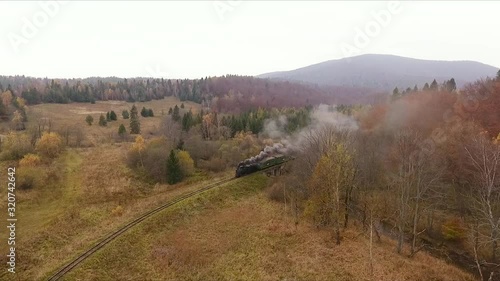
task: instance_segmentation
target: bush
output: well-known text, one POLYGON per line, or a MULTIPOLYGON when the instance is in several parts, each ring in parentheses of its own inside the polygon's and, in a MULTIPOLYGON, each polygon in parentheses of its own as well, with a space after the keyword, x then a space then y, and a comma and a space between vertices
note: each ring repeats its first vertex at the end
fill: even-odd
POLYGON ((87 115, 86 119, 85 120, 89 126, 91 126, 94 120, 92 116, 91 115, 87 115))
POLYGON ((166 182, 167 178, 167 168, 166 163, 172 146, 170 142, 168 142, 166 138, 155 138, 146 144, 143 144, 142 137, 138 137, 132 149, 128 152, 127 159, 127 164, 130 168, 138 170, 143 170, 149 178, 154 180, 156 182, 166 182))
POLYGON ((63 142, 61 137, 56 133, 44 133, 40 139, 41 140, 38 140, 36 144, 35 149, 42 157, 47 158, 54 158, 58 156, 62 151, 64 147, 63 146, 63 142))
MULTIPOLYGON (((107 118, 103 115, 101 113, 99 120, 99 126, 107 126, 107 118)), ((109 115, 108 113, 107 115, 109 115)))
POLYGON ((445 222, 441 227, 441 232, 445 240, 454 241, 459 241, 466 237, 466 231, 463 223, 460 219, 456 218, 455 218, 445 222))
POLYGON ((43 177, 43 171, 40 169, 35 168, 31 167, 25 167, 27 168, 18 169, 16 176, 16 187, 20 189, 21 190, 28 190, 39 187, 41 182, 43 182, 42 175, 43 177))
POLYGON ((279 202, 285 202, 284 185, 283 183, 274 183, 266 189, 266 192, 269 199, 279 202))
POLYGON ((179 151, 177 154, 179 161, 180 168, 183 176, 187 177, 193 175, 194 171, 194 162, 187 151, 179 151))
POLYGON ((39 156, 38 155, 29 153, 30 154, 27 154, 21 159, 19 165, 25 167, 34 167, 39 165, 40 163, 41 165, 41 160, 39 156))
POLYGON ((27 134, 16 134, 12 132, 6 136, 2 142, 1 147, 0 160, 17 160, 23 158, 23 156, 33 151, 33 147, 27 134))
POLYGON ((123 214, 123 207, 119 205, 120 206, 118 206, 112 210, 111 214, 114 216, 122 216, 123 214))
POLYGON ((220 172, 225 170, 226 168, 226 164, 224 160, 219 158, 213 158, 207 161, 203 160, 200 160, 198 165, 200 168, 208 170, 214 172, 220 172))

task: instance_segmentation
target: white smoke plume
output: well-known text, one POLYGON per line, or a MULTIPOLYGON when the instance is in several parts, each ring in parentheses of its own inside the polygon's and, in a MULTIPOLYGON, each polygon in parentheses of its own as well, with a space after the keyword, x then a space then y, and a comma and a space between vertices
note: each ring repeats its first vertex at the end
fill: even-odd
POLYGON ((307 135, 308 134, 326 125, 334 126, 342 129, 357 130, 359 127, 357 122, 351 117, 338 112, 335 107, 323 104, 322 104, 311 111, 311 123, 306 127, 291 135, 287 134, 284 129, 288 121, 287 122, 286 116, 281 116, 277 119, 266 120, 264 126, 263 135, 279 142, 274 144, 273 146, 267 146, 257 155, 243 161, 242 164, 250 164, 258 162, 270 156, 277 154, 288 154, 293 152, 299 150, 307 135))

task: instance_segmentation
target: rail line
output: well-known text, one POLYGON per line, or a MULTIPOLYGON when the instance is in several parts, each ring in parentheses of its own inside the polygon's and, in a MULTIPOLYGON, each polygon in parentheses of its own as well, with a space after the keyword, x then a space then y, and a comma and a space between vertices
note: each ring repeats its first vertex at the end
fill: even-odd
POLYGON ((74 268, 100 249, 131 228, 136 225, 155 214, 163 210, 180 202, 193 196, 204 192, 208 190, 233 180, 236 178, 227 178, 208 185, 202 188, 179 196, 165 204, 158 207, 146 213, 135 219, 119 229, 109 235, 101 241, 96 244, 88 250, 66 265, 60 269, 53 275, 47 281, 53 281, 58 280, 74 268))

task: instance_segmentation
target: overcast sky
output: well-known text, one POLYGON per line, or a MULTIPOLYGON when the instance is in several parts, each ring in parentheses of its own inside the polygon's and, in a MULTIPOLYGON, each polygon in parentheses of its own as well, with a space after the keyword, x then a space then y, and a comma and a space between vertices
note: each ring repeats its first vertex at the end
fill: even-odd
POLYGON ((171 1, 143 2, 74 2, 66 3, 41 1, 37 2, 0 2, 0 56, 0 75, 21 75, 56 78, 86 77, 93 76, 195 78, 228 74, 253 75, 274 71, 294 69, 327 60, 368 53, 392 54, 416 58, 444 60, 473 60, 500 67, 500 43, 498 14, 500 10, 500 2, 392 2, 291 1, 225 1, 177 2, 171 1))

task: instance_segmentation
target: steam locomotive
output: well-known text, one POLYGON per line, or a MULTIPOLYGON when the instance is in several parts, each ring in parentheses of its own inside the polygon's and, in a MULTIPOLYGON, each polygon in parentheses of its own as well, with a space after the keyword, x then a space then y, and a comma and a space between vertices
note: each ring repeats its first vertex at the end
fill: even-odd
POLYGON ((264 170, 270 167, 282 164, 288 161, 293 159, 292 157, 284 155, 275 155, 263 159, 257 162, 253 162, 246 160, 239 163, 237 167, 235 176, 236 178, 253 173, 259 171, 264 170))

